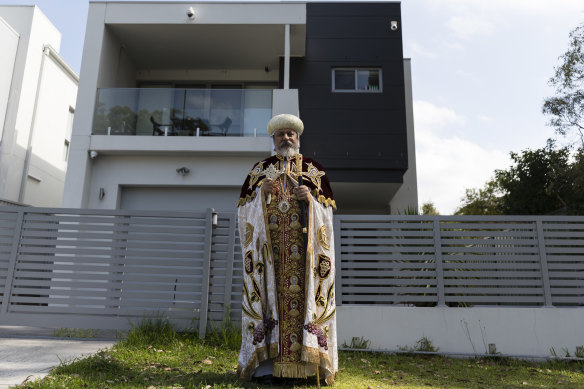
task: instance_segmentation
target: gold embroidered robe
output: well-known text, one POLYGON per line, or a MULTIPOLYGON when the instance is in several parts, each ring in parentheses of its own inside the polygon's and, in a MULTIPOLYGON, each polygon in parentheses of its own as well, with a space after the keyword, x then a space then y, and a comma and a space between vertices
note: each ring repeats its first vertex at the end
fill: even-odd
POLYGON ((299 155, 288 161, 279 156, 274 156, 255 165, 244 183, 238 209, 239 228, 244 262, 244 280, 242 310, 242 344, 238 361, 241 378, 249 379, 261 361, 272 358, 274 365, 274 376, 302 378, 316 373, 316 366, 320 366, 321 375, 331 385, 338 368, 334 284, 334 250, 332 212, 335 205, 328 180, 321 166, 299 155), (304 182, 311 190, 313 197, 307 207, 309 223, 306 246, 302 235, 300 205, 293 193, 293 188, 298 185, 299 172, 302 172, 304 182), (275 190, 268 205, 265 197, 261 195, 261 184, 270 170, 281 173, 274 182, 275 190))

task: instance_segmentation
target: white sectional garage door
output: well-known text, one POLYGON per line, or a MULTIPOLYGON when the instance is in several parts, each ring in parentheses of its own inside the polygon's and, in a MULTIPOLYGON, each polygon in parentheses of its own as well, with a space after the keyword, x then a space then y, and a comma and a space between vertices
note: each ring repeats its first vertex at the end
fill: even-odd
POLYGON ((234 211, 239 196, 240 188, 232 187, 133 187, 128 186, 121 189, 120 209, 139 210, 161 210, 184 211, 199 211, 208 208, 213 208, 217 211, 234 211))

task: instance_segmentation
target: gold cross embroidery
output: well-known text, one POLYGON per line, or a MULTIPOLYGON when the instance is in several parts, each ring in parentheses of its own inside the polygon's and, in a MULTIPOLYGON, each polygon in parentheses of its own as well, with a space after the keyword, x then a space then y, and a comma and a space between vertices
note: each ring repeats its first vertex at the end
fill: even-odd
POLYGON ((321 186, 321 177, 325 175, 325 172, 321 171, 318 170, 312 163, 308 163, 307 166, 307 171, 302 173, 304 176, 308 177, 317 188, 320 192, 321 186))
POLYGON ((263 166, 263 162, 259 162, 250 172, 249 174, 250 178, 249 183, 249 189, 251 189, 256 182, 257 182, 259 178, 263 173, 263 169, 262 171, 263 166))

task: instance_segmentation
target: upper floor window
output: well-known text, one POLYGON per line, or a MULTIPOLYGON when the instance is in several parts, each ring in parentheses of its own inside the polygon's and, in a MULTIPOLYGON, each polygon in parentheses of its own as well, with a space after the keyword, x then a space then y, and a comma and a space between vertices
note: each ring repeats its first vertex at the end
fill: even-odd
POLYGON ((382 73, 381 69, 371 68, 372 69, 356 68, 336 68, 332 70, 332 88, 333 92, 382 92, 382 73))
POLYGON ((69 111, 68 115, 67 124, 64 142, 63 155, 63 159, 64 161, 68 161, 69 152, 73 126, 74 113, 75 111, 73 107, 69 107, 69 111))

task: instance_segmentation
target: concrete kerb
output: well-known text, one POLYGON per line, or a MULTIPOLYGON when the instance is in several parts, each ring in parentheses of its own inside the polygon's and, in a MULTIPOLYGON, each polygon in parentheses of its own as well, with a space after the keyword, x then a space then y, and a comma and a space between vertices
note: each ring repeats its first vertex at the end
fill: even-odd
POLYGON ((46 376, 52 368, 62 363, 93 354, 99 351, 113 346, 117 341, 114 333, 110 331, 99 331, 99 338, 59 338, 54 336, 54 329, 46 328, 15 326, 0 326, 0 389, 20 384, 26 380, 32 380, 46 376))

